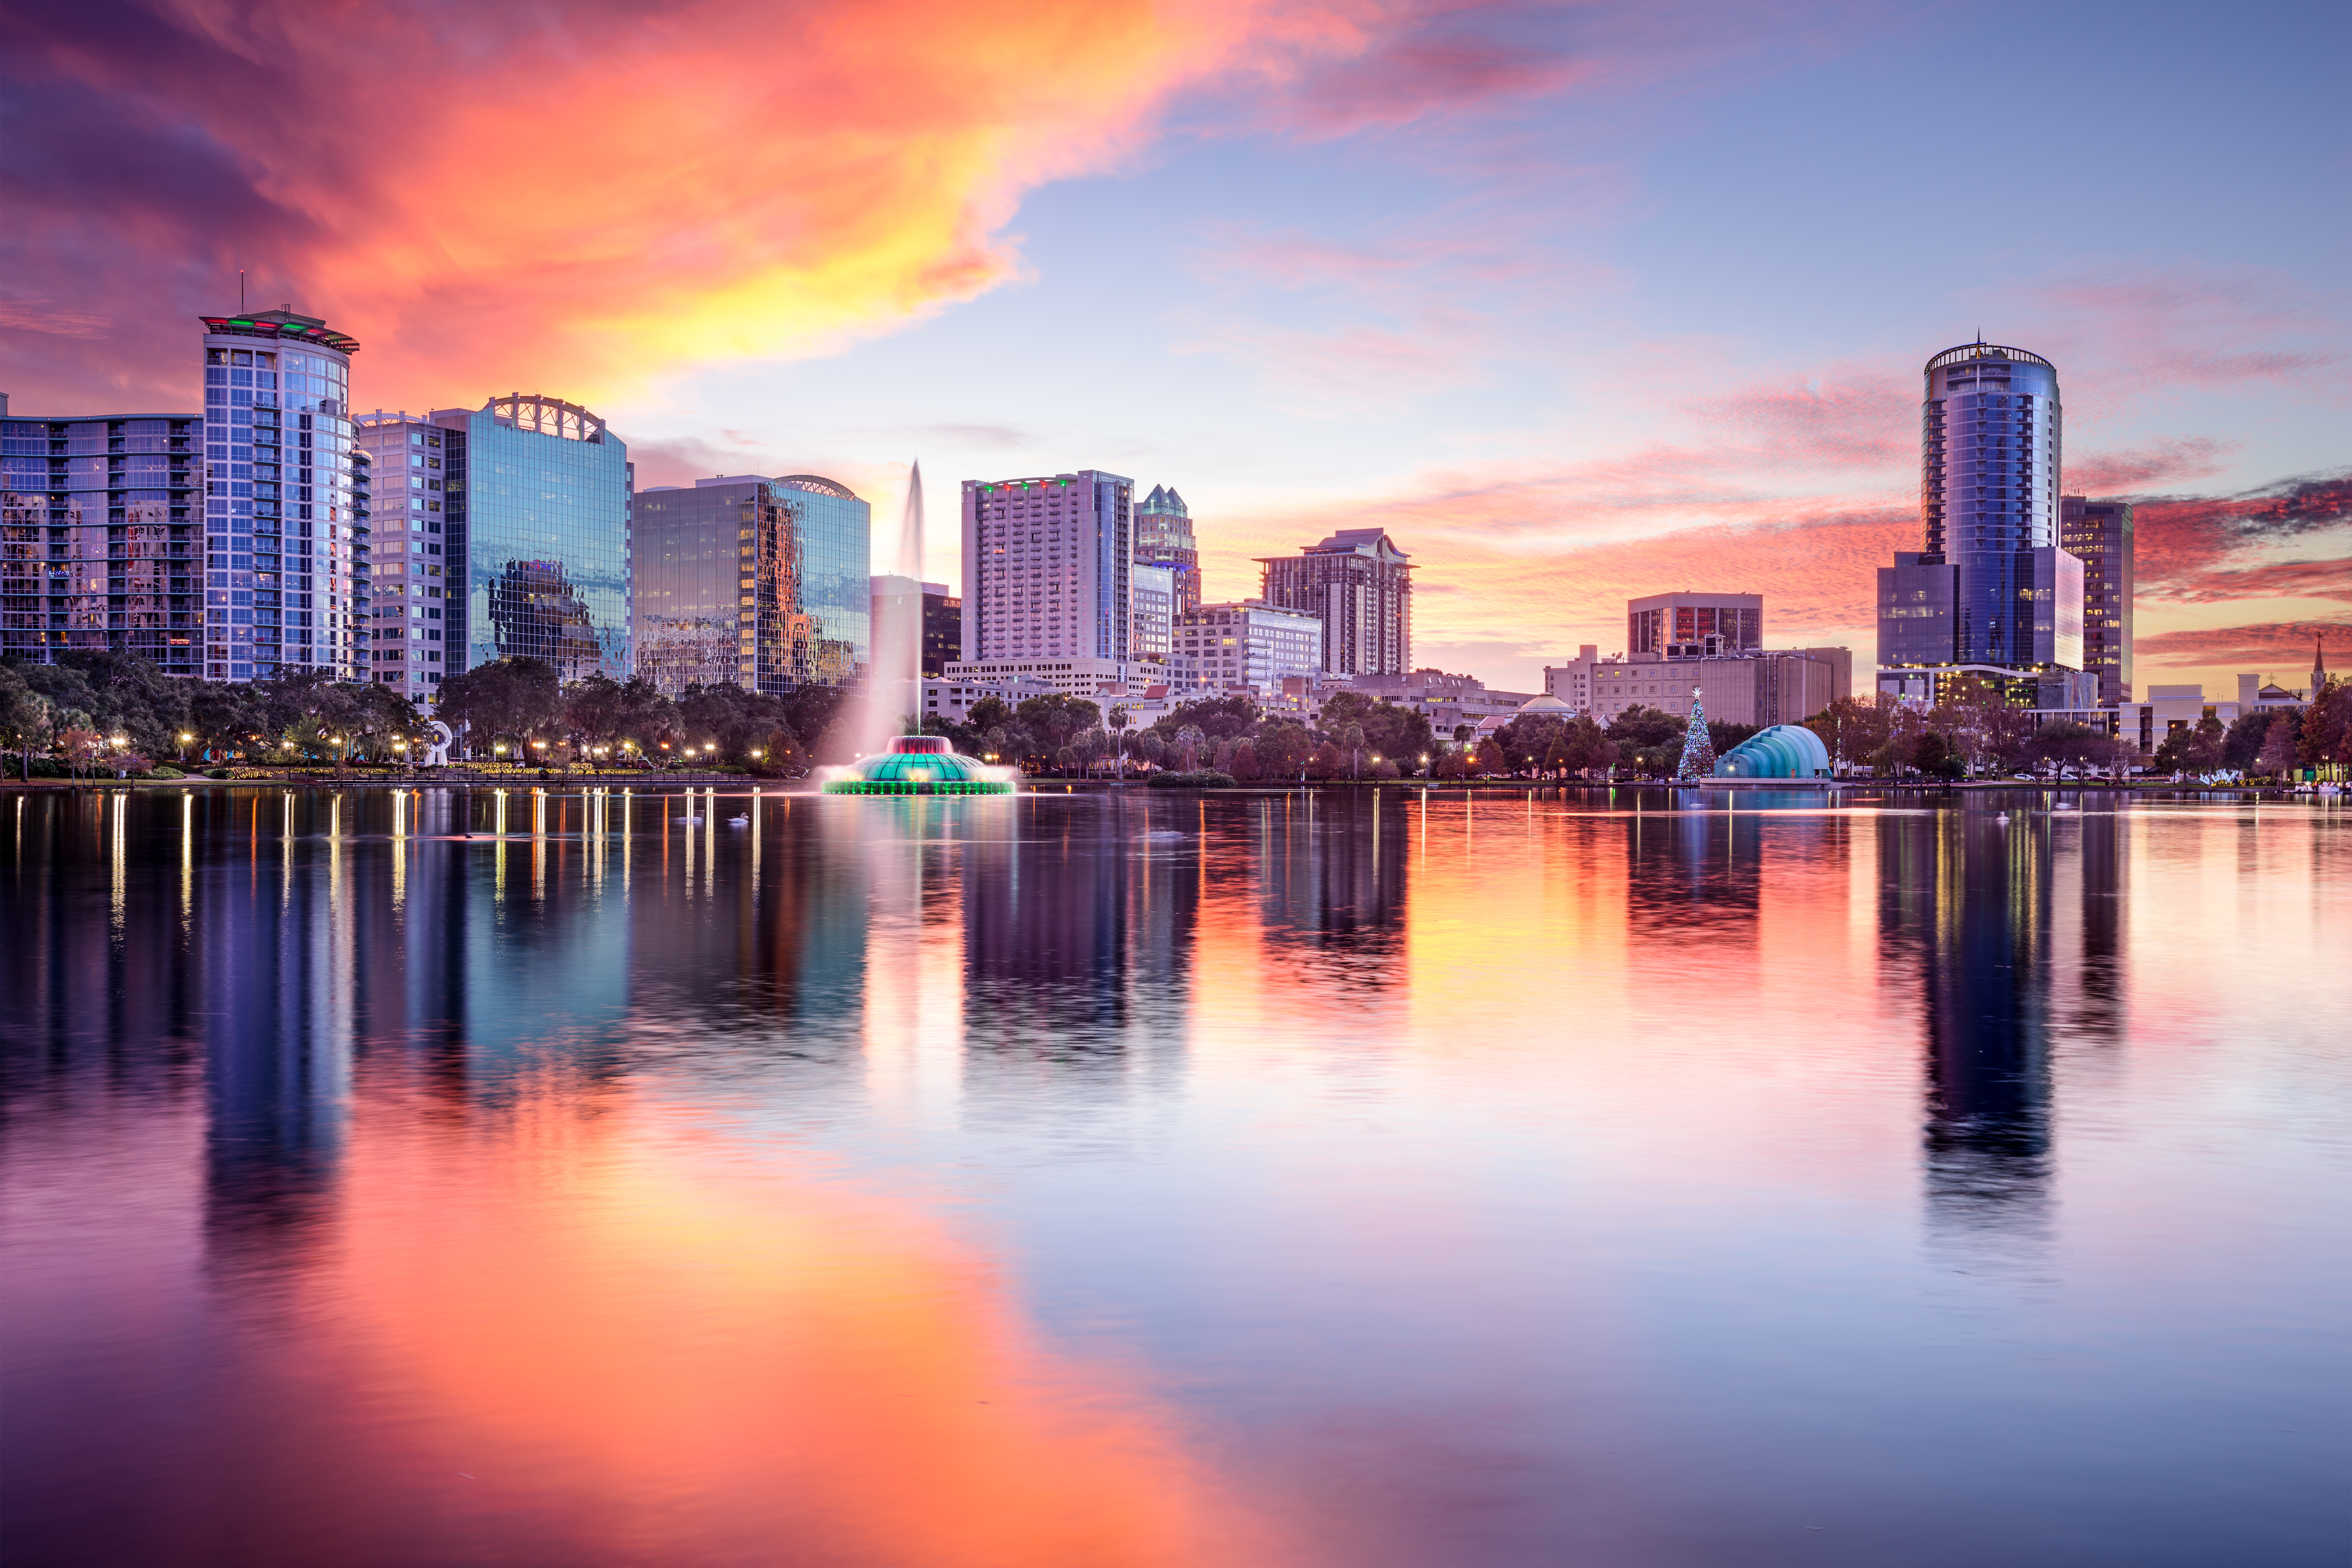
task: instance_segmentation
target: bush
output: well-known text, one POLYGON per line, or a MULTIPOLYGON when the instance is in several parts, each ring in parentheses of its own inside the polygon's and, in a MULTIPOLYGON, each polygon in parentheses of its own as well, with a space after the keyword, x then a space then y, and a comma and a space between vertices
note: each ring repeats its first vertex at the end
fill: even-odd
POLYGON ((1149 781, 1149 786, 1155 788, 1227 788, 1235 786, 1238 781, 1232 775, 1213 770, 1199 770, 1191 772, 1164 772, 1153 774, 1149 781))
POLYGON ((227 780, 233 777, 232 770, 226 767, 216 767, 205 771, 205 777, 215 780, 227 780))
POLYGON ((184 778, 185 774, 180 770, 166 764, 159 764, 150 769, 147 776, 152 779, 173 780, 184 778))

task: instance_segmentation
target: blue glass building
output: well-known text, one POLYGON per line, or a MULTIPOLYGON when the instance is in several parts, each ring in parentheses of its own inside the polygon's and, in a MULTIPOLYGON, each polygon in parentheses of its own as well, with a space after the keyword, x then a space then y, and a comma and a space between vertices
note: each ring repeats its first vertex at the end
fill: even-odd
POLYGON ((0 657, 49 664, 65 649, 127 648, 176 676, 201 674, 205 546, 201 492, 203 422, 194 413, 59 417, 11 416, 0 395, 0 657))
POLYGON ((357 341, 289 309, 203 320, 204 338, 206 576, 203 674, 215 680, 263 679, 283 668, 316 668, 344 680, 369 679, 369 517, 355 484, 349 383, 357 341))
POLYGON ((744 475, 698 479, 693 487, 652 487, 635 497, 635 643, 637 672, 671 696, 696 685, 738 684, 748 689, 777 693, 805 684, 841 685, 852 680, 869 660, 868 506, 845 487, 817 475, 796 475, 779 479, 744 475), (856 573, 856 603, 843 603, 844 585, 856 573))
POLYGON ((2060 546, 2059 527, 2063 416, 2054 365, 2025 350, 1980 342, 1948 349, 1927 361, 1923 405, 1921 504, 1925 548, 1879 571, 1880 689, 1922 700, 1939 698, 1947 678, 1963 675, 2004 685, 2018 700, 2039 702, 2054 681, 2074 695, 2082 683, 2066 679, 2084 668, 2084 564, 2060 546))
MULTIPOLYGON (((625 445, 596 415, 573 404, 537 394, 494 398, 478 410, 435 410, 429 423, 462 438, 441 448, 442 560, 455 582, 444 607, 444 670, 452 675, 506 657, 530 657, 549 662, 567 682, 599 673, 625 680, 634 672, 631 615, 633 564, 631 534, 632 474, 625 445)), ((386 508, 394 495, 394 475, 383 474, 377 483, 386 508)))

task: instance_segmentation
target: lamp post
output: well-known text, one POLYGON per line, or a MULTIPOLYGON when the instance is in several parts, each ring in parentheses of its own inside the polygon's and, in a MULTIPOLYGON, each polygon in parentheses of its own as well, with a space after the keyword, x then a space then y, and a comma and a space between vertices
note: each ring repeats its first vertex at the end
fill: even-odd
POLYGON ((181 752, 180 760, 184 763, 188 760, 187 753, 187 749, 194 740, 193 734, 189 732, 181 732, 178 736, 181 752))

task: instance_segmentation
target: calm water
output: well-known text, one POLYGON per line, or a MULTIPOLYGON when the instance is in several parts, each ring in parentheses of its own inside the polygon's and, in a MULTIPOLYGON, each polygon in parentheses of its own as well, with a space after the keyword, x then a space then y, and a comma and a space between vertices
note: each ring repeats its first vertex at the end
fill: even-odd
POLYGON ((2352 823, 2339 807, 2014 798, 2008 809, 1688 793, 1549 797, 1063 795, 950 802, 693 795, 555 793, 310 794, 247 788, 0 795, 0 1548, 25 1563, 1201 1565, 2321 1564, 2347 1548, 2352 823))

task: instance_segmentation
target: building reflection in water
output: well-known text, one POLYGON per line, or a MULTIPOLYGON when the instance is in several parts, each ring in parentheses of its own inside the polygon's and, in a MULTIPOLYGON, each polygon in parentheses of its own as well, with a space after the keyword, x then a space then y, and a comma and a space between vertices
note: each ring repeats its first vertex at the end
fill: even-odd
POLYGON ((2005 820, 1989 807, 1880 819, 1881 927, 1890 952, 1916 970, 1926 1040, 1926 1205, 1930 1230, 1945 1236, 2026 1240, 2047 1227, 2053 1162, 2053 1055, 2067 1048, 2113 1047, 2122 1030, 2119 817, 2110 813, 2019 811, 2005 820))

